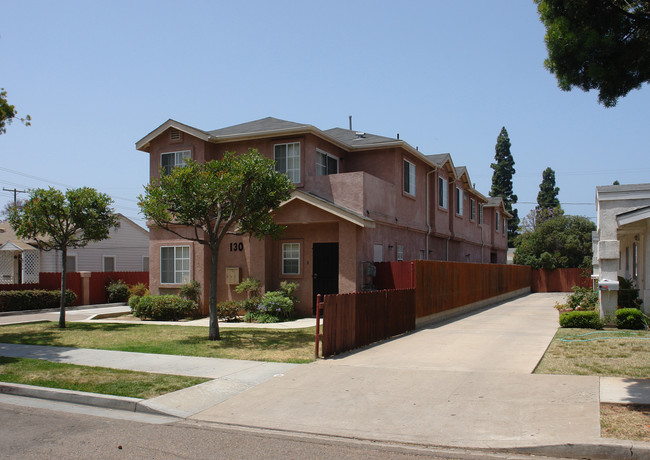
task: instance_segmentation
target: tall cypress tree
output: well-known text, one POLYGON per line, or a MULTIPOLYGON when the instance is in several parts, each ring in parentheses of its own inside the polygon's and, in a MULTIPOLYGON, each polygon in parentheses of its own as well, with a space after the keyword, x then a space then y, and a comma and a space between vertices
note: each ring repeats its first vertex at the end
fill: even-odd
POLYGON ((551 210, 560 206, 560 202, 557 196, 560 189, 556 185, 555 174, 554 170, 548 167, 542 172, 542 181, 540 185, 540 190, 537 197, 538 206, 537 207, 538 210, 544 209, 551 210))
POLYGON ((513 192, 513 186, 512 179, 515 172, 514 166, 515 162, 510 151, 511 144, 509 138, 506 128, 502 126, 495 148, 495 162, 490 165, 493 170, 492 184, 490 196, 502 198, 506 209, 513 217, 509 220, 508 227, 508 243, 509 247, 514 247, 514 240, 518 233, 518 229, 520 220, 518 216, 518 210, 511 208, 513 204, 517 203, 518 197, 513 192))

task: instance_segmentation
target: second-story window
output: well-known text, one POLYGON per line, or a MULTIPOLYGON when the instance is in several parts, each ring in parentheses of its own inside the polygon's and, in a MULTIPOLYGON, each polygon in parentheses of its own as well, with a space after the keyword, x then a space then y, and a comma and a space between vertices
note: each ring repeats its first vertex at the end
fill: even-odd
POLYGON ((464 193, 463 195, 463 190, 457 187, 456 188, 456 214, 460 215, 461 217, 463 214, 463 199, 464 193))
POLYGON ((274 146, 274 150, 275 170, 282 173, 286 173, 290 180, 294 183, 300 183, 300 143, 290 143, 288 144, 279 144, 274 146))
POLYGON ((479 204, 479 215, 478 224, 481 225, 483 224, 483 204, 479 204))
POLYGON ((439 176, 438 181, 438 204, 441 208, 446 209, 448 208, 448 191, 447 180, 439 176))
POLYGON ((498 211, 496 211, 495 224, 495 229, 498 233, 499 229, 499 225, 500 215, 498 211))
POLYGON ((470 220, 474 221, 476 217, 476 202, 474 199, 470 198, 470 220))
POLYGON ((403 160, 403 188, 404 192, 410 195, 415 196, 415 165, 406 160, 403 160))
POLYGON ((316 171, 317 175, 321 176, 334 174, 338 174, 338 158, 335 157, 325 152, 317 150, 316 153, 316 171))
POLYGON ((184 151, 170 152, 166 152, 161 154, 161 166, 164 170, 164 173, 167 174, 171 173, 172 169, 176 167, 180 167, 185 165, 186 160, 191 159, 191 153, 188 149, 184 151))

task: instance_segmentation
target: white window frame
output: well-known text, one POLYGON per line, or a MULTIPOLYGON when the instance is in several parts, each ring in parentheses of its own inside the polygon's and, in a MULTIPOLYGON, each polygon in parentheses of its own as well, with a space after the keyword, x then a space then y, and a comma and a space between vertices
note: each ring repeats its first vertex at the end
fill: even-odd
POLYGON ((460 187, 456 187, 456 214, 460 216, 463 216, 464 209, 463 208, 464 192, 460 187))
POLYGON ((161 167, 164 168, 164 173, 169 174, 173 168, 177 167, 181 167, 185 165, 186 160, 191 159, 191 150, 184 150, 180 151, 165 152, 161 153, 160 162, 161 167), (173 162, 169 165, 163 166, 163 157, 167 155, 174 155, 173 162))
POLYGON ((479 215, 478 224, 481 225, 483 224, 484 220, 484 205, 479 203, 479 215))
POLYGON ((274 144, 274 154, 275 170, 279 172, 287 174, 292 183, 296 184, 301 183, 301 153, 300 142, 293 142, 295 143, 274 144), (277 151, 279 147, 285 147, 285 155, 284 159, 277 159, 278 153, 277 151), (295 161, 291 165, 291 160, 295 161), (291 157, 290 154, 290 149, 291 151, 291 157))
POLYGON ((416 169, 415 164, 403 158, 403 191, 409 195, 416 196, 416 169))
POLYGON ((316 176, 324 176, 339 173, 339 158, 317 148, 316 153, 316 176), (335 171, 330 172, 330 161, 333 161, 336 166, 335 171), (324 165, 320 160, 325 160, 324 165))
POLYGON ((161 284, 169 285, 170 284, 185 284, 189 282, 191 278, 191 253, 189 245, 181 245, 177 246, 160 246, 160 276, 161 284), (165 281, 163 274, 163 249, 173 249, 173 274, 172 272, 173 281, 165 281), (177 254, 185 249, 187 249, 187 258, 182 254, 177 254), (187 270, 182 266, 186 260, 187 262, 187 270))
POLYGON ((102 268, 103 272, 112 271, 116 271, 116 256, 114 255, 103 255, 102 258, 102 268), (109 259, 113 259, 113 270, 106 270, 106 260, 109 259))
POLYGON ((442 177, 438 177, 438 206, 443 209, 448 209, 448 181, 442 177))
POLYGON ((503 233, 506 234, 507 234, 508 229, 507 228, 507 220, 504 216, 503 219, 503 224, 502 229, 503 227, 503 233))
POLYGON ((288 242, 286 243, 282 243, 281 251, 282 267, 282 275, 301 275, 301 242, 288 242), (297 262, 295 271, 288 271, 285 262, 295 261, 297 262))
POLYGON ((399 261, 403 261, 404 259, 404 246, 402 245, 397 245, 396 248, 396 260, 399 261))

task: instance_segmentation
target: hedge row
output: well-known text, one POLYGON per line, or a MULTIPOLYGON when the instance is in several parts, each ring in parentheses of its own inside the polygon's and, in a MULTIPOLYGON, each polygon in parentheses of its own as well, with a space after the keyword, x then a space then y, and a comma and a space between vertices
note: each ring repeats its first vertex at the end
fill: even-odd
MULTIPOLYGON (((0 291, 0 311, 13 311, 34 310, 56 308, 60 306, 61 290, 24 290, 22 291, 0 291)), ((77 296, 75 292, 71 290, 66 290, 66 305, 70 305, 77 300, 77 296)))

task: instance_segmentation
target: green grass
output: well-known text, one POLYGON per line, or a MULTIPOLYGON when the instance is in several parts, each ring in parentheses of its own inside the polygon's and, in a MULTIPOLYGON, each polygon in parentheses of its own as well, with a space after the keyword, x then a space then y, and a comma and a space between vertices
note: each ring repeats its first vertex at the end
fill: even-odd
POLYGON ((26 344, 125 351, 164 354, 295 363, 304 363, 313 361, 314 338, 315 328, 286 330, 266 329, 240 329, 230 328, 221 330, 222 341, 208 341, 208 327, 191 327, 155 325, 101 323, 67 323, 66 329, 59 329, 54 322, 0 326, 0 343, 26 344))
POLYGON ((161 374, 152 374, 140 372, 50 362, 44 360, 0 357, 0 381, 96 393, 147 399, 202 383, 210 379, 161 374))
POLYGON ((650 331, 623 331, 616 329, 606 329, 595 334, 593 329, 584 329, 560 328, 537 367, 534 373, 548 374, 590 375, 635 378, 650 378, 650 331), (564 342, 561 338, 569 338, 573 340, 580 340, 593 339, 599 337, 609 337, 592 341, 564 342), (577 337, 585 334, 590 334, 582 337, 577 337))

